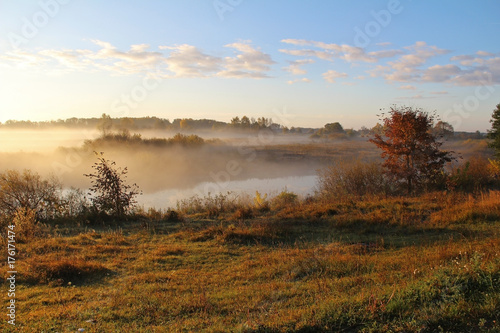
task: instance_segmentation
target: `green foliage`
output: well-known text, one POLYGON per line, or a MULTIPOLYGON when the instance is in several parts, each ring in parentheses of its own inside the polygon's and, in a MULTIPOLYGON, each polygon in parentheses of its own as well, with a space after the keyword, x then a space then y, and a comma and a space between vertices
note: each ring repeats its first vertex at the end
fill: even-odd
POLYGON ((310 137, 313 139, 343 139, 348 137, 352 137, 356 134, 354 130, 345 131, 340 123, 336 122, 334 123, 328 123, 322 128, 315 132, 310 137))
POLYGON ((489 146, 495 150, 495 155, 498 160, 500 160, 500 104, 498 104, 495 110, 494 108, 492 115, 492 119, 489 121, 492 123, 492 127, 488 132, 488 136, 487 134, 488 139, 492 140, 489 144, 489 146))
POLYGON ((334 122, 336 123, 329 123, 325 124, 324 129, 324 134, 340 133, 344 133, 344 130, 342 126, 339 122, 334 122))
POLYGON ((114 167, 116 163, 105 159, 102 153, 95 153, 99 160, 91 167, 97 172, 93 174, 84 174, 91 180, 92 186, 89 194, 94 195, 91 199, 94 206, 98 212, 102 212, 114 216, 121 217, 128 213, 135 204, 135 198, 140 192, 136 184, 130 185, 126 184, 125 180, 127 172, 127 168, 123 169, 114 167))

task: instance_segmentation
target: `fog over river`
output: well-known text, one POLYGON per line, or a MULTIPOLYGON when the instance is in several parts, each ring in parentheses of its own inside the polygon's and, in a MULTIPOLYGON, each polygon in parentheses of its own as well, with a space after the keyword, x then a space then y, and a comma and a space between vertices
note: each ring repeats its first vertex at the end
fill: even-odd
MULTIPOLYGON (((289 144, 300 144, 311 142, 306 135, 287 138, 280 136, 267 136, 264 141, 255 134, 251 135, 219 133, 200 134, 204 139, 221 138, 217 144, 207 144, 200 147, 141 147, 99 147, 95 149, 104 152, 105 158, 116 162, 116 167, 127 168, 127 183, 136 183, 144 194, 137 197, 138 204, 146 208, 175 208, 177 201, 197 195, 201 197, 208 195, 231 192, 233 196, 253 198, 256 191, 273 196, 286 189, 302 196, 313 193, 316 182, 316 172, 322 165, 320 161, 305 157, 303 153, 283 152, 274 148, 289 144)), ((91 149, 82 149, 85 140, 93 140, 100 136, 98 131, 79 129, 48 130, 0 130, 0 172, 12 169, 20 170, 31 169, 45 177, 56 176, 66 189, 72 187, 79 188, 85 191, 90 187, 90 180, 83 175, 93 172, 92 165, 98 160, 91 149)), ((175 133, 150 131, 141 134, 143 138, 154 137, 172 137, 175 133)))

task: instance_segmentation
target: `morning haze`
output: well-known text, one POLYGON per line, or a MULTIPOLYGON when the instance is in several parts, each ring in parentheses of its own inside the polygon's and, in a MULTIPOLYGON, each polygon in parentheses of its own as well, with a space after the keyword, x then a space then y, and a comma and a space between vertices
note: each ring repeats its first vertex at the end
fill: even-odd
POLYGON ((38 1, 3 1, 0 5, 0 239, 2 247, 3 308, 0 330, 6 332, 499 332, 500 315, 500 55, 498 31, 500 3, 456 1, 425 2, 402 0, 300 2, 296 1, 197 0, 140 2, 117 0, 42 0, 38 1))

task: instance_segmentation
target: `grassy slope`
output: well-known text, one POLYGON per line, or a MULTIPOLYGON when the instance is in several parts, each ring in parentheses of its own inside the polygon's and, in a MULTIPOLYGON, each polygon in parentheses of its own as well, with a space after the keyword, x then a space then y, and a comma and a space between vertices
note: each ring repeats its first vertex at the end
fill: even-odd
POLYGON ((2 320, 0 329, 5 332, 74 332, 80 327, 89 332, 187 332, 196 331, 219 332, 312 332, 325 331, 422 332, 449 331, 458 332, 499 331, 500 295, 500 193, 493 192, 476 198, 438 193, 415 198, 367 199, 361 202, 311 203, 263 214, 246 221, 232 221, 230 215, 214 221, 192 216, 182 223, 151 221, 123 224, 119 227, 88 230, 59 227, 58 235, 19 244, 17 306, 18 324, 15 329, 2 320))

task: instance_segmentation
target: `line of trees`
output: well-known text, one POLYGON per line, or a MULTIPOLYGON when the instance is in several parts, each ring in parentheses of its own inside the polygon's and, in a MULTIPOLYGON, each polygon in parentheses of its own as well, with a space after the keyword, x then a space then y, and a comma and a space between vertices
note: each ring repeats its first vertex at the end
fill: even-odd
MULTIPOLYGON (((355 137, 367 137, 384 133, 384 124, 378 123, 371 129, 363 126, 358 130, 346 129, 338 122, 328 123, 319 129, 296 127, 287 127, 273 122, 272 118, 260 117, 256 119, 247 116, 233 117, 229 123, 208 119, 177 118, 172 121, 166 119, 154 117, 130 118, 131 117, 113 118, 105 113, 99 118, 71 118, 64 120, 37 122, 9 120, 2 124, 0 122, 0 128, 24 128, 39 129, 56 127, 61 128, 91 128, 98 129, 105 135, 115 131, 157 130, 184 131, 209 130, 214 131, 237 130, 247 131, 265 129, 271 129, 277 133, 288 134, 308 134, 313 140, 345 139, 355 137)), ((460 132, 455 132, 452 125, 443 121, 439 121, 430 129, 435 135, 449 139, 480 139, 484 137, 478 130, 474 133, 460 132)))

